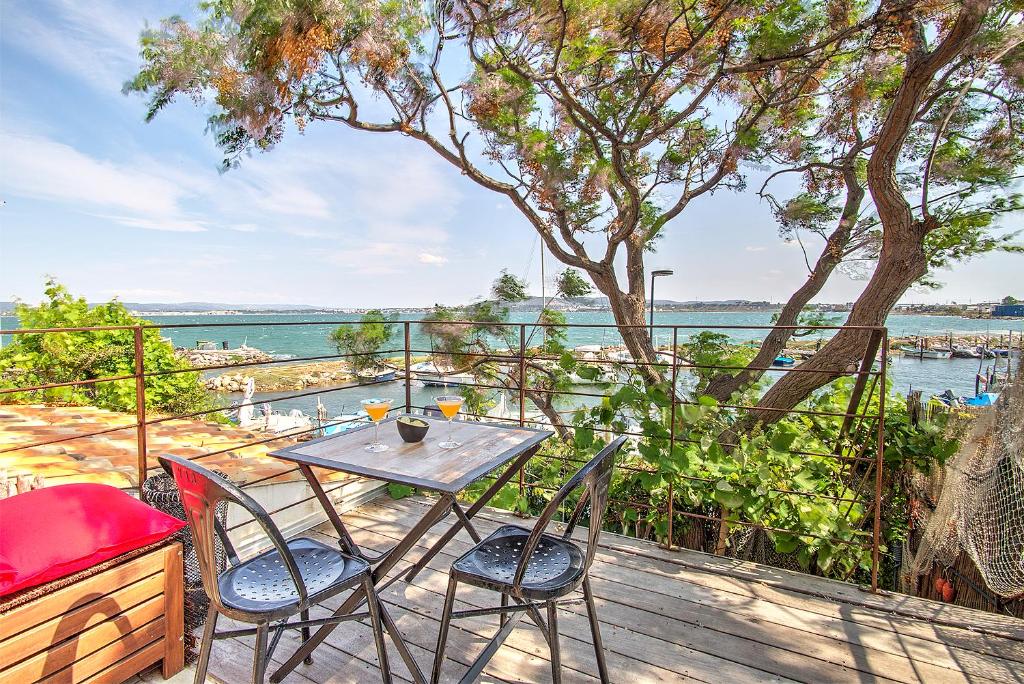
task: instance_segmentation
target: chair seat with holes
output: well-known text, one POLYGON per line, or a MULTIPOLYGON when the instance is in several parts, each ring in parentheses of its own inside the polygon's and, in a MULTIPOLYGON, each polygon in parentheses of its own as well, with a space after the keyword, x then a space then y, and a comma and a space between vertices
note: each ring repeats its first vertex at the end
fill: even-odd
MULTIPOLYGON (((228 569, 217 579, 223 602, 228 607, 252 613, 273 613, 295 607, 300 602, 296 586, 277 550, 272 549, 228 569)), ((299 537, 286 542, 309 594, 309 605, 328 597, 321 594, 337 593, 345 585, 354 585, 359 582, 361 574, 368 570, 368 564, 361 559, 343 555, 339 550, 308 538, 299 537)))
MULTIPOLYGON (((452 567, 452 572, 460 581, 502 592, 510 592, 524 545, 532 531, 513 525, 506 525, 497 530, 456 561, 452 567)), ((530 600, 545 600, 562 596, 571 592, 577 587, 584 570, 584 554, 574 543, 545 533, 541 538, 524 575, 519 595, 530 600)))

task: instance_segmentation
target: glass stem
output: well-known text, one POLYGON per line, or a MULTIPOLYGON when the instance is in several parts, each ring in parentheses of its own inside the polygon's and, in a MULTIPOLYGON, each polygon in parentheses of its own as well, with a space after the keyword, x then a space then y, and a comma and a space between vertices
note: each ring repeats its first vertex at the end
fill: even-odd
POLYGON ((454 442, 453 437, 453 418, 449 418, 448 423, 449 421, 449 435, 448 439, 449 443, 453 443, 454 442))
POLYGON ((378 445, 379 441, 378 435, 379 427, 379 422, 375 421, 374 424, 374 438, 373 443, 378 445))

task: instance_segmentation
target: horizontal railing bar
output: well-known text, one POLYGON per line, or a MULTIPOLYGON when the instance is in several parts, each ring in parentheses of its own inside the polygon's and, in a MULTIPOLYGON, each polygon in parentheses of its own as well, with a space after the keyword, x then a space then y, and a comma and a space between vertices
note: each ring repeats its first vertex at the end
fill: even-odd
MULTIPOLYGON (((864 543, 805 532, 799 532, 783 528, 778 528, 748 521, 736 520, 726 520, 730 525, 737 524, 802 537, 807 537, 836 542, 848 545, 859 546, 863 548, 872 548, 871 544, 864 543)), ((609 499, 612 501, 634 507, 652 509, 662 513, 667 513, 667 508, 663 507, 620 499, 609 499)), ((675 509, 674 512, 680 515, 722 523, 722 517, 709 516, 675 509)), ((524 483, 524 486, 545 491, 558 491, 558 488, 532 483, 524 483)))
MULTIPOLYGON (((787 325, 783 326, 730 324, 712 325, 688 324, 654 324, 583 323, 506 322, 487 322, 488 327, 565 328, 613 329, 698 330, 851 330, 882 331, 886 326, 846 325, 825 326, 821 325, 787 325)), ((145 323, 140 325, 90 326, 59 328, 40 328, 28 329, 16 328, 0 330, 0 334, 25 334, 58 333, 130 330, 139 327, 145 330, 258 327, 322 326, 343 325, 363 325, 361 320, 348 321, 336 320, 321 321, 301 320, 297 321, 223 322, 189 323, 145 323)), ((389 322, 398 325, 408 323, 412 325, 430 325, 436 322, 419 319, 397 319, 389 322)), ((479 323, 465 320, 443 321, 447 325, 479 325, 479 323)))
MULTIPOLYGON (((791 449, 785 452, 791 454, 833 459, 848 462, 874 462, 875 458, 845 456, 840 454, 815 452, 791 449)), ((610 434, 637 437, 647 437, 647 433, 641 433, 625 431, 620 431, 609 428, 586 426, 564 425, 568 430, 587 429, 604 434, 610 434)), ((494 421, 499 421, 519 424, 519 419, 514 417, 506 418, 489 416, 485 414, 480 414, 463 411, 459 413, 462 415, 494 421)), ((701 440, 676 436, 674 441, 701 445, 701 440)), ((536 425, 551 427, 549 423, 531 419, 524 419, 524 422, 536 425)), ((734 443, 718 442, 722 447, 736 448, 742 445, 734 443)), ((424 410, 426 406, 412 405, 412 409, 424 410)), ((660 438, 666 442, 670 441, 670 437, 660 438)))
MULTIPOLYGON (((143 374, 145 378, 185 373, 248 367, 281 364, 297 364, 302 362, 368 356, 376 354, 398 353, 404 351, 399 349, 376 352, 365 352, 349 354, 338 354, 282 359, 273 359, 266 361, 255 361, 230 364, 221 364, 163 371, 148 372, 143 374)), ((127 376, 133 378, 135 376, 127 376)))
MULTIPOLYGON (((381 380, 379 381, 365 382, 334 386, 323 389, 286 395, 272 398, 261 398, 258 403, 271 403, 335 392, 362 387, 368 387, 381 384, 386 384, 394 381, 381 380)), ((152 420, 146 420, 145 425, 151 425, 169 421, 185 419, 229 410, 233 407, 221 407, 217 408, 170 416, 165 416, 152 420)))
POLYGON ((5 453, 27 449, 31 449, 78 439, 97 436, 123 430, 134 429, 138 427, 138 423, 132 423, 127 425, 113 427, 98 431, 73 435, 46 441, 31 443, 24 445, 13 446, 0 448, 0 453, 5 453))
POLYGON ((0 394, 9 394, 23 392, 29 392, 40 391, 64 387, 79 386, 129 380, 134 380, 136 376, 133 374, 129 375, 114 376, 56 383, 24 387, 12 388, 0 388, 0 394))

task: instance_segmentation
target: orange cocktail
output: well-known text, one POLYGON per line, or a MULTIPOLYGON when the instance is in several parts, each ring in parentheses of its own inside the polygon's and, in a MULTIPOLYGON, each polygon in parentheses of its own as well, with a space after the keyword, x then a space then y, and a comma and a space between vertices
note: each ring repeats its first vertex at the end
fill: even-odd
POLYGON ((361 406, 374 423, 374 437, 372 442, 366 446, 366 451, 377 452, 388 450, 388 446, 380 442, 378 436, 379 424, 386 416, 390 409, 393 401, 389 399, 366 399, 361 402, 361 406))
POLYGON ((462 396, 454 395, 448 395, 435 397, 435 403, 449 422, 449 430, 448 439, 438 444, 439 448, 448 449, 453 449, 462 445, 454 441, 452 436, 453 430, 452 422, 462 407, 464 399, 462 396))

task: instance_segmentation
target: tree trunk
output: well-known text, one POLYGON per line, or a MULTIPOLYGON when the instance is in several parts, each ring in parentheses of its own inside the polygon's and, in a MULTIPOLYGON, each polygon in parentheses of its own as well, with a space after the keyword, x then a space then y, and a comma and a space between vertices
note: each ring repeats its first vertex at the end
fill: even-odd
POLYGON ((858 181, 852 162, 843 174, 846 178, 847 196, 839 223, 829 238, 808 279, 789 299, 780 313, 776 324, 763 341, 757 354, 745 369, 735 375, 721 373, 710 382, 704 393, 721 402, 726 402, 732 394, 747 385, 760 379, 778 355, 782 352, 795 330, 785 327, 797 324, 801 311, 820 291, 836 267, 841 261, 850 241, 865 194, 864 188, 858 181))
MULTIPOLYGON (((867 177, 869 189, 883 227, 883 243, 874 274, 855 304, 846 326, 883 326, 891 309, 912 284, 927 273, 928 262, 923 243, 928 233, 935 227, 930 219, 915 220, 912 209, 896 179, 899 158, 925 95, 939 72, 967 49, 979 31, 985 16, 994 4, 992 0, 980 0, 963 4, 954 25, 932 51, 926 51, 925 29, 917 23, 908 33, 917 41, 908 54, 906 70, 888 113, 880 129, 868 164, 867 177)), ((766 393, 744 421, 744 427, 777 421, 814 391, 836 378, 849 373, 866 349, 870 330, 843 328, 809 362, 800 366, 803 372, 787 374, 766 393)))
MULTIPOLYGON (((599 291, 606 295, 619 333, 625 345, 635 361, 650 364, 658 363, 656 353, 651 342, 647 325, 645 291, 642 274, 639 279, 631 278, 631 287, 628 293, 621 291, 613 273, 591 274, 599 291)), ((664 379, 655 366, 643 365, 636 368, 648 382, 659 382, 664 379)))

